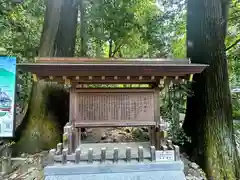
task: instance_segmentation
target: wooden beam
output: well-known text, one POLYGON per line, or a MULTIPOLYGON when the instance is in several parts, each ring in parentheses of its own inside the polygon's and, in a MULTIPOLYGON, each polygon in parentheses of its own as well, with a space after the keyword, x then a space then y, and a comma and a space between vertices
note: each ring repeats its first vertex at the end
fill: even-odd
POLYGON ((38 80, 38 78, 36 74, 32 74, 33 80, 35 82, 39 81, 38 80))
POLYGON ((73 89, 74 92, 83 93, 121 93, 128 92, 141 93, 139 92, 144 93, 154 93, 155 91, 154 89, 148 88, 92 88, 84 87, 86 88, 81 88, 73 89))
POLYGON ((150 120, 142 121, 144 122, 134 121, 106 121, 108 122, 102 121, 98 121, 88 120, 90 121, 76 122, 75 124, 76 128, 80 128, 82 127, 86 128, 101 127, 127 127, 125 126, 133 127, 150 126, 154 126, 155 124, 155 122, 150 120))
POLYGON ((66 78, 65 81, 65 83, 63 84, 67 85, 71 85, 71 80, 66 78))
POLYGON ((55 81, 61 84, 65 84, 65 79, 70 79, 73 86, 74 85, 78 84, 81 82, 83 84, 156 84, 160 86, 164 86, 164 84, 168 81, 172 81, 173 85, 174 84, 184 83, 184 79, 189 80, 189 76, 173 76, 175 77, 169 76, 120 76, 90 76, 90 80, 88 76, 44 76, 40 77, 38 77, 38 80, 42 79, 47 81, 52 80, 50 81, 55 81))
POLYGON ((189 81, 192 82, 193 78, 193 74, 191 74, 189 78, 189 81))

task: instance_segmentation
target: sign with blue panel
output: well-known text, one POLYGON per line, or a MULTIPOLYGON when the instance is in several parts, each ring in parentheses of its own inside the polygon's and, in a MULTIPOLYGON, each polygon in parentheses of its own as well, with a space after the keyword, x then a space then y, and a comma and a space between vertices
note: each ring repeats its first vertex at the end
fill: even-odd
POLYGON ((15 110, 15 99, 16 79, 16 57, 0 56, 0 137, 12 137, 13 135, 14 130, 15 110))

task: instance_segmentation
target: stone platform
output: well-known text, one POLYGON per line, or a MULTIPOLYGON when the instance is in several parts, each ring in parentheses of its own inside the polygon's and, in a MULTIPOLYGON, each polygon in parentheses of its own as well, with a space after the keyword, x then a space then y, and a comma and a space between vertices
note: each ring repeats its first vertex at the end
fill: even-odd
MULTIPOLYGON (((154 146, 150 146, 150 143, 146 142, 111 143, 97 143, 81 144, 73 153, 67 148, 62 149, 62 145, 61 143, 57 145, 57 149, 50 150, 49 155, 49 165, 44 170, 45 180, 118 180, 185 180, 185 176, 183 172, 184 166, 179 157, 179 147, 172 145, 170 141, 169 141, 166 146, 162 145, 162 150, 156 150, 154 146)), ((69 145, 64 147, 70 147, 69 145)))
POLYGON ((99 163, 87 164, 71 164, 47 166, 44 171, 45 176, 45 180, 185 180, 185 176, 183 172, 184 165, 181 161, 163 162, 155 162, 145 161, 141 163, 131 161, 131 163, 122 162, 114 163, 110 161, 103 164, 99 163))

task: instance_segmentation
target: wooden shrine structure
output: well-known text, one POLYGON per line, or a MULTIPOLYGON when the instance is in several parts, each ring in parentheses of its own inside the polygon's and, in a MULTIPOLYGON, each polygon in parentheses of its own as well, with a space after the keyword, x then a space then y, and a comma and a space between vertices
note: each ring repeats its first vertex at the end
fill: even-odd
POLYGON ((58 144, 57 150, 52 151, 53 154, 61 154, 63 151, 68 154, 79 153, 78 148, 82 146, 81 141, 81 128, 116 127, 134 126, 136 127, 140 126, 149 127, 150 147, 154 146, 158 150, 172 147, 171 141, 166 140, 167 136, 163 126, 161 126, 160 109, 159 92, 166 86, 178 83, 183 83, 190 78, 193 74, 200 73, 205 69, 207 65, 199 64, 193 64, 187 59, 107 59, 81 58, 43 58, 37 58, 35 63, 18 64, 18 68, 26 72, 31 72, 35 81, 40 80, 57 82, 65 85, 69 90, 70 95, 69 116, 69 123, 65 126, 64 131, 63 143, 58 144))

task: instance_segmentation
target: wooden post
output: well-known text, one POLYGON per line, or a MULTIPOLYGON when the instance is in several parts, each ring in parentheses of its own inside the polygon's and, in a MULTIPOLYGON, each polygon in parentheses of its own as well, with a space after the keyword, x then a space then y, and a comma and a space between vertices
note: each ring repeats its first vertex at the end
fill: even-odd
POLYGON ((160 150, 161 142, 160 126, 158 125, 155 129, 156 142, 155 145, 156 150, 160 150))
POLYGON ((150 159, 151 161, 155 161, 156 159, 156 151, 155 146, 151 146, 150 149, 150 159))
POLYGON ((72 89, 72 87, 69 92, 69 121, 72 125, 74 123, 73 120, 74 106, 75 106, 74 101, 74 94, 72 93, 74 93, 72 89))
POLYGON ((180 159, 180 150, 179 146, 175 145, 174 144, 175 157, 175 161, 181 160, 180 159))
POLYGON ((161 143, 160 150, 166 151, 164 150, 167 150, 168 149, 166 145, 162 144, 161 143))
POLYGON ((75 163, 78 164, 80 162, 81 150, 82 149, 77 148, 75 152, 75 163))
POLYGON ((48 162, 51 166, 52 165, 54 164, 54 161, 56 153, 56 149, 52 149, 49 151, 48 162))
POLYGON ((72 154, 73 152, 73 130, 72 126, 69 126, 69 127, 68 131, 69 129, 68 136, 69 141, 68 144, 68 154, 72 154))
POLYGON ((63 144, 62 143, 58 143, 57 146, 56 155, 61 155, 62 153, 63 148, 63 144))
POLYGON ((101 160, 100 158, 101 163, 105 162, 106 158, 106 148, 104 147, 105 148, 101 148, 101 160))
POLYGON ((149 136, 150 144, 155 146, 156 144, 156 126, 151 126, 149 129, 149 136))
POLYGON ((113 161, 114 163, 118 162, 119 156, 119 149, 118 148, 114 148, 113 157, 113 161))
POLYGON ((88 151, 88 163, 93 163, 93 148, 89 148, 88 151))
POLYGON ((66 164, 67 163, 67 159, 68 149, 63 149, 62 154, 62 164, 66 164))
POLYGON ((157 86, 155 89, 154 96, 154 120, 156 124, 155 130, 150 132, 155 134, 151 136, 153 137, 151 137, 153 142, 155 141, 155 143, 151 144, 156 147, 157 151, 160 147, 160 141, 159 132, 160 116, 160 100, 159 96, 160 90, 157 86))
POLYGON ((163 128, 160 132, 160 144, 162 145, 166 145, 167 141, 168 134, 166 130, 164 129, 163 128))
POLYGON ((68 140, 69 142, 68 137, 68 133, 66 132, 64 132, 63 137, 63 149, 69 148, 68 147, 68 140))
POLYGON ((167 149, 170 150, 174 150, 174 147, 171 140, 167 140, 167 149))
POLYGON ((73 137, 73 129, 71 125, 67 125, 64 127, 63 142, 63 147, 64 149, 68 149, 68 154, 72 154, 73 152, 73 140, 74 142, 73 137))
POLYGON ((7 156, 3 156, 2 159, 2 174, 4 175, 10 172, 11 172, 11 167, 12 169, 11 164, 11 158, 7 156))
POLYGON ((127 147, 126 150, 126 162, 131 162, 131 147, 127 147))
POLYGON ((144 147, 140 146, 138 148, 138 160, 139 162, 143 162, 144 156, 143 148, 144 147))
POLYGON ((73 148, 72 146, 73 153, 78 147, 79 139, 78 135, 77 128, 73 127, 72 134, 72 139, 73 143, 72 141, 73 148))
POLYGON ((78 148, 81 144, 81 128, 77 128, 77 146, 78 148))

